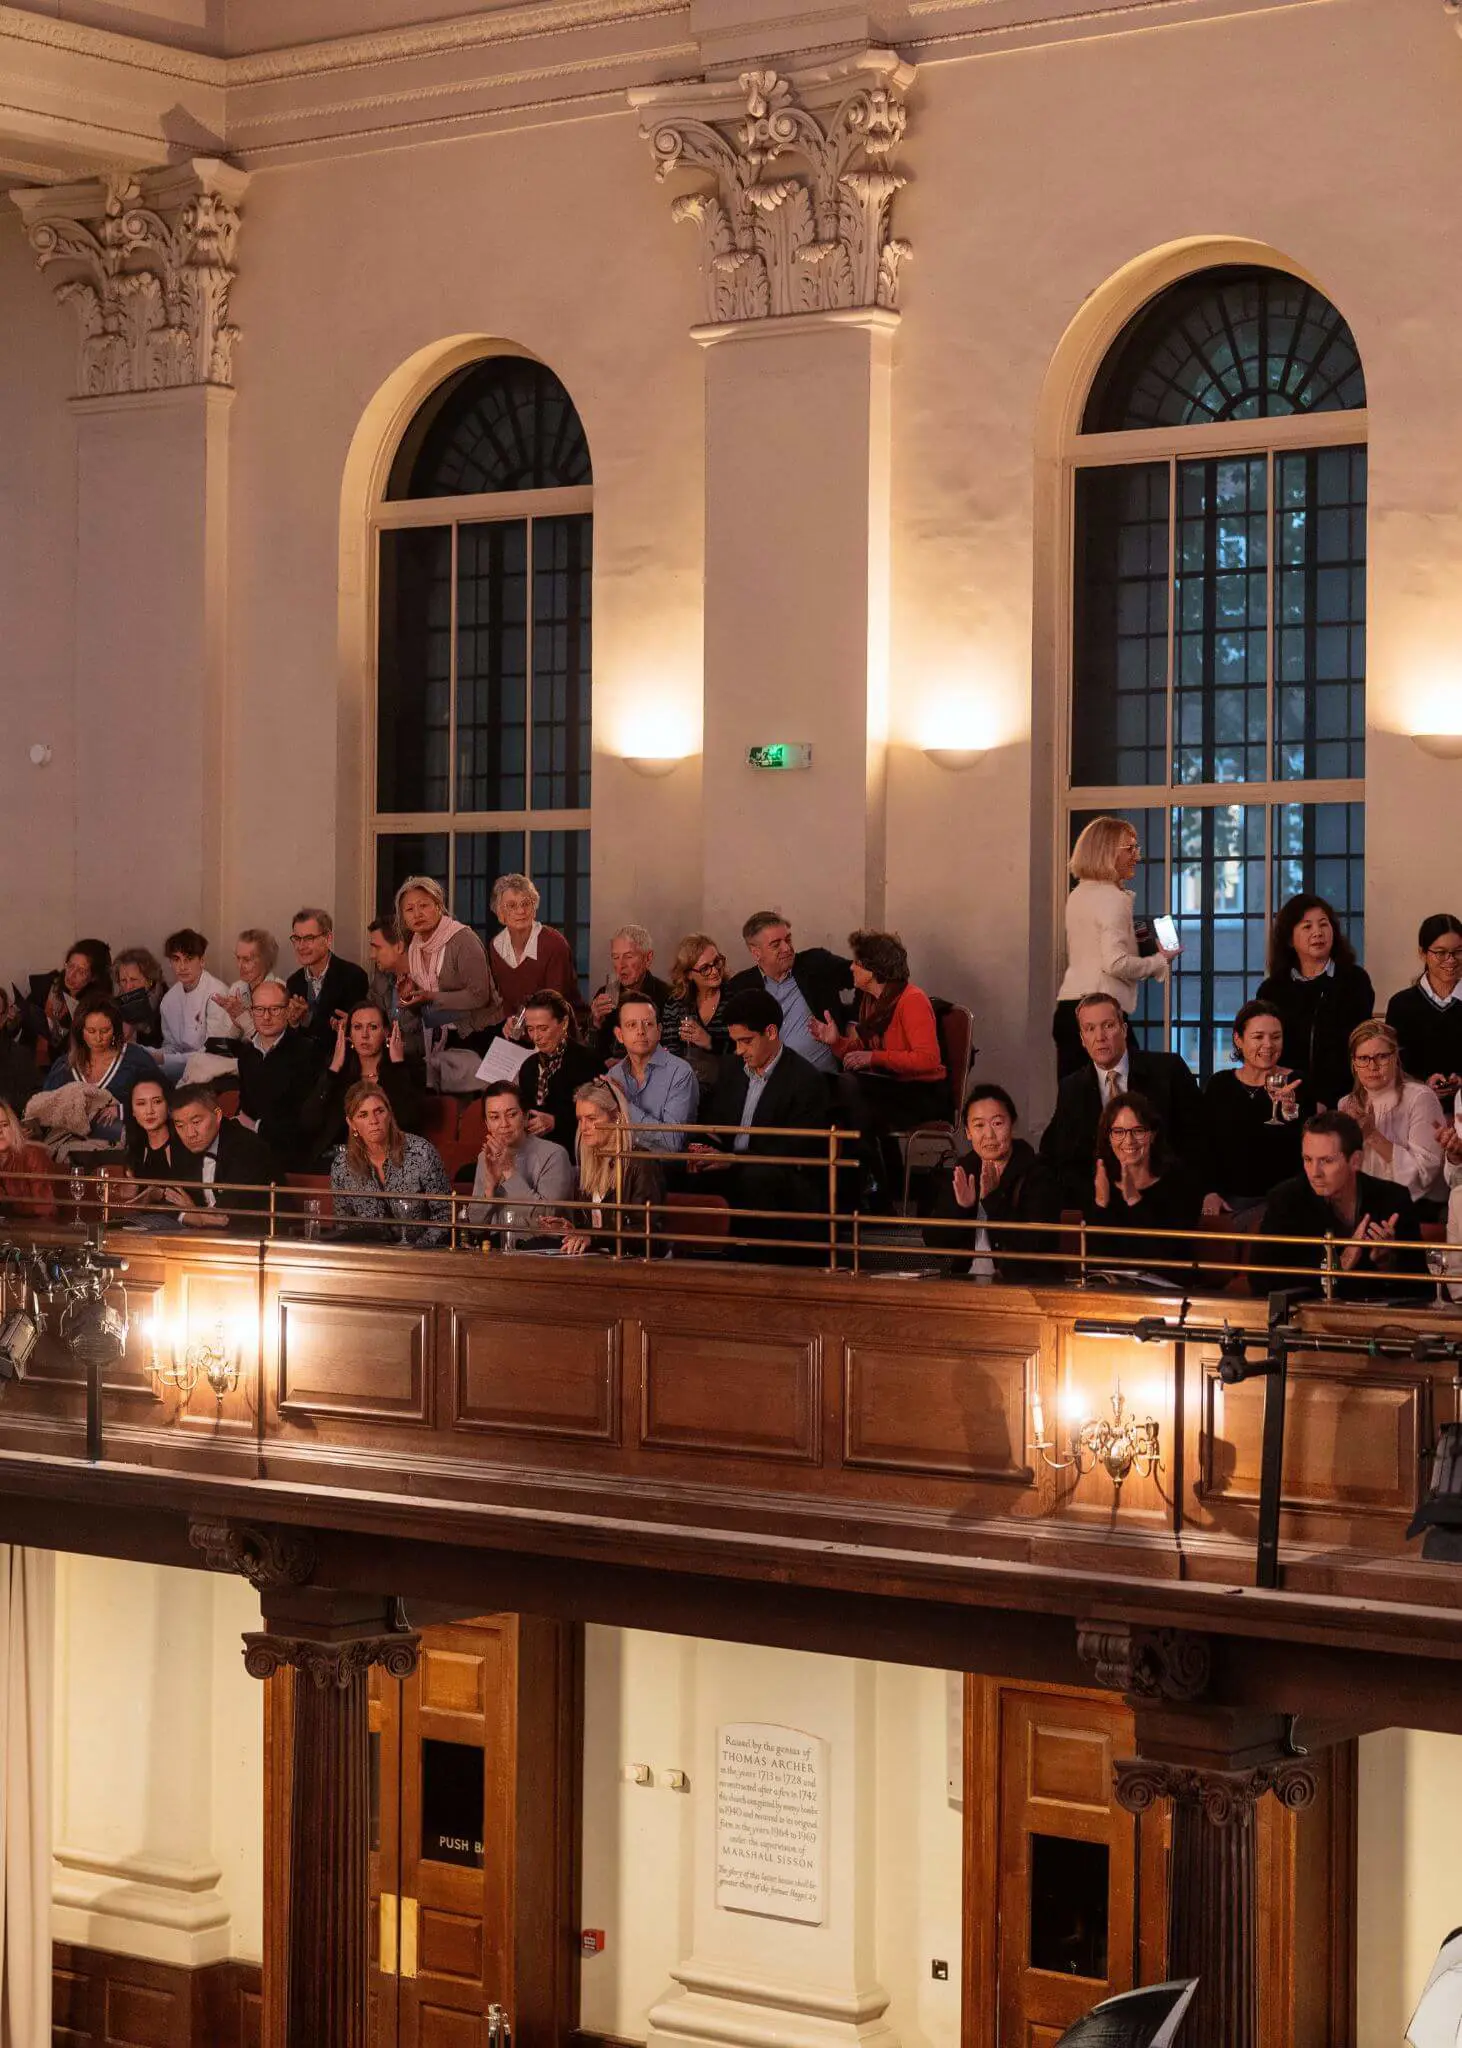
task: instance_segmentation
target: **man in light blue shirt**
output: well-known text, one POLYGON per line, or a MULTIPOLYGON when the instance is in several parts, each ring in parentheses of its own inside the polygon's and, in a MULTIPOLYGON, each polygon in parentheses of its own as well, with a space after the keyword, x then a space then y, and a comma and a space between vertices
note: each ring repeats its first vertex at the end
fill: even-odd
MULTIPOLYGON (((626 1056, 610 1065, 605 1076, 623 1094, 631 1123, 638 1127, 662 1124, 687 1124, 696 1120, 699 1104, 699 1082, 690 1064, 662 1048, 659 1016, 654 1001, 647 996, 625 995, 620 1002, 614 1034, 626 1056)), ((683 1131, 637 1130, 636 1142, 647 1149, 680 1152, 687 1143, 683 1131)))
POLYGON ((754 914, 743 927, 743 936, 755 965, 734 978, 727 988, 727 997, 758 985, 775 999, 782 1013, 780 1040, 820 1073, 837 1073, 840 1064, 827 1045, 813 1035, 810 1023, 828 1013, 841 1019, 844 1009, 843 996, 852 976, 849 962, 819 947, 799 953, 793 945, 790 924, 776 912, 765 911, 754 914))

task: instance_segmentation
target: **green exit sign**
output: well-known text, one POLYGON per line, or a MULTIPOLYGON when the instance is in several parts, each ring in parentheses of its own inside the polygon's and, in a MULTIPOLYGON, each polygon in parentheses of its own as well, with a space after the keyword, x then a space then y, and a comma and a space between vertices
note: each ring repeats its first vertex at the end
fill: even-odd
POLYGON ((749 747, 747 755, 748 765, 755 769, 784 771, 810 768, 812 759, 811 743, 788 743, 784 742, 749 747))

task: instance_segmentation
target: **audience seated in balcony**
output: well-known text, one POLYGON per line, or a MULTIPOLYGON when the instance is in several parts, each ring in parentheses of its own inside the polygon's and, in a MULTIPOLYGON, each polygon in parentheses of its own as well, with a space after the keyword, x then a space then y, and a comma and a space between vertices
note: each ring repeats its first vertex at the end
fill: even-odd
POLYGON ((89 1120, 89 1137, 107 1146, 120 1146, 134 1086, 140 1079, 155 1076, 158 1070, 154 1057, 140 1046, 126 1042, 123 1015, 113 998, 93 995, 77 1011, 67 1053, 51 1066, 41 1090, 50 1094, 71 1086, 104 1091, 110 1100, 94 1105, 89 1120))
POLYGON ((7 993, 0 986, 0 1101, 7 1103, 19 1114, 23 1114, 30 1097, 36 1090, 38 1071, 33 1049, 23 1042, 20 1034, 21 1020, 19 1010, 13 1006, 7 993))
MULTIPOLYGON (((163 997, 159 1012, 163 1043, 156 1057, 171 1081, 183 1079, 193 1055, 203 1055, 210 1032, 210 1010, 216 1025, 223 1015, 215 1009, 216 998, 229 994, 226 985, 205 966, 209 940, 194 928, 184 927, 167 936, 163 950, 174 980, 163 997)), ((226 1024, 227 1032, 232 1036, 232 1024, 226 1024)))
POLYGON ((851 961, 818 946, 797 952, 788 920, 772 909, 755 912, 742 926, 742 936, 754 964, 736 974, 727 986, 728 998, 759 989, 773 996, 782 1012, 779 1042, 819 1072, 831 1075, 838 1071, 838 1060, 812 1029, 813 1020, 832 1020, 841 1031, 849 1021, 852 974, 851 961))
POLYGON ((0 1214, 10 1221, 49 1221, 57 1217, 56 1164, 44 1146, 26 1137, 16 1112, 9 1102, 0 1101, 0 1214))
POLYGON ((489 1229, 504 1249, 513 1249, 526 1240, 550 1241, 540 1227, 540 1219, 552 1211, 552 1204, 572 1202, 575 1191, 575 1166, 562 1145, 529 1133, 519 1091, 512 1082, 500 1081, 489 1084, 484 1097, 485 1138, 477 1163, 466 1218, 474 1227, 489 1229))
POLYGON ((1417 935, 1421 971, 1416 981, 1390 998, 1385 1020, 1398 1035, 1402 1072, 1429 1085, 1450 1114, 1462 1080, 1462 920, 1444 912, 1425 918, 1417 935))
POLYGON ((531 996, 546 988, 562 995, 575 1010, 582 1004, 581 993, 569 943, 562 933, 537 921, 540 893, 527 874, 511 873, 499 877, 491 891, 490 908, 502 927, 491 941, 492 972, 507 1015, 516 1019, 531 996))
POLYGON ((1000 1281, 1049 1286, 1064 1277, 1059 1263, 1036 1255, 1056 1252, 1059 1240, 1055 1229, 1003 1230, 1002 1225, 1057 1224, 1061 1199, 1053 1174, 1031 1145, 1016 1135, 1018 1113, 1012 1096, 996 1082, 976 1082, 970 1089, 962 1115, 968 1148, 959 1155, 949 1175, 942 1179, 923 1239, 930 1249, 945 1256, 947 1268, 984 1284, 1000 1281), (963 1229, 946 1226, 967 1221, 963 1229))
MULTIPOLYGON (((1363 1173, 1364 1135, 1357 1121, 1346 1112, 1333 1110, 1312 1116, 1305 1124, 1302 1139, 1303 1173, 1273 1189, 1250 1259, 1262 1288, 1264 1269, 1296 1267, 1316 1272, 1310 1292, 1321 1293, 1322 1244, 1279 1244, 1278 1237, 1334 1237, 1342 1241, 1334 1247, 1335 1295, 1342 1299, 1391 1294, 1421 1304, 1427 1299, 1422 1288, 1405 1286, 1404 1275, 1425 1273, 1425 1255, 1416 1244, 1420 1225, 1412 1199, 1399 1184, 1363 1173)), ((1308 1285, 1302 1277, 1274 1272, 1273 1285, 1288 1288, 1308 1285)))
POLYGON ((253 991, 251 1009, 253 1037, 240 1040, 237 1057, 239 1121, 265 1141, 280 1168, 301 1167, 311 1150, 303 1114, 319 1076, 320 1057, 315 1039, 288 1027, 289 996, 284 983, 266 979, 253 991))
POLYGON ((166 983, 161 965, 153 953, 145 947, 134 946, 117 953, 114 964, 117 999, 122 1011, 128 1039, 147 1048, 160 1048, 162 1041, 160 1011, 166 983))
POLYGON ((1301 1123, 1316 1107, 1306 1078, 1282 1062, 1284 1028, 1279 1011, 1269 1002, 1252 1001, 1242 1006, 1234 1020, 1232 1036, 1237 1067, 1215 1075, 1203 1091, 1208 1189, 1203 1206, 1205 1215, 1242 1214, 1258 1206, 1275 1185, 1300 1171, 1301 1123))
POLYGON ((1381 1021, 1361 1023, 1351 1034, 1349 1050, 1355 1087, 1337 1105, 1355 1120, 1365 1141, 1360 1171, 1373 1178, 1391 1181, 1404 1188, 1414 1202, 1440 1204, 1446 1192, 1442 1176, 1443 1154, 1438 1132, 1445 1126, 1438 1096, 1426 1083, 1408 1078, 1401 1070, 1397 1033, 1381 1021))
POLYGON ((225 1118, 217 1092, 208 1084, 189 1084, 178 1089, 173 1099, 173 1127, 185 1151, 182 1177, 163 1188, 163 1204, 176 1213, 182 1225, 207 1230, 223 1229, 234 1234, 258 1234, 267 1228, 270 1204, 269 1187, 277 1172, 273 1156, 263 1140, 233 1119, 225 1118))
POLYGON ((477 1060, 470 1055, 482 1052, 505 1014, 485 948, 475 932, 449 915, 443 889, 431 876, 409 876, 396 893, 396 912, 403 934, 408 934, 407 973, 398 980, 398 1004, 418 1014, 424 1031, 433 1035, 425 1040, 427 1076, 439 1086, 475 1088, 477 1060))
POLYGON ((111 998, 113 994, 112 959, 109 944, 97 939, 78 939, 68 950, 61 969, 55 976, 43 1008, 50 1056, 54 1060, 64 1056, 71 1041, 74 1023, 82 1002, 89 997, 111 998))
POLYGON ((719 1078, 721 1061, 730 1054, 730 1042, 724 1019, 726 996, 726 959, 713 938, 698 931, 685 936, 677 950, 670 977, 670 993, 662 1017, 662 1039, 668 1049, 683 1057, 694 1069, 704 1095, 719 1078))
POLYGON ((617 1009, 614 1035, 624 1055, 606 1068, 607 1078, 624 1099, 629 1120, 636 1128, 636 1147, 675 1154, 685 1149, 685 1133, 646 1127, 688 1124, 697 1118, 700 1093, 699 1083, 691 1065, 662 1046, 660 1021, 654 1002, 646 993, 624 994, 617 1009))
POLYGON ((348 1137, 330 1169, 336 1218, 346 1226, 345 1234, 378 1244, 408 1244, 424 1249, 449 1242, 451 1183, 439 1154, 425 1138, 400 1130, 388 1096, 380 1084, 362 1080, 349 1089, 344 1103, 348 1137))
POLYGON ((400 1026, 402 1043, 407 1058, 424 1064, 425 1047, 419 1006, 401 1006, 398 983, 408 976, 408 945, 398 918, 392 914, 373 920, 368 927, 370 962, 368 997, 379 1005, 390 1026, 400 1026))
POLYGON ((648 1205, 651 1243, 665 1230, 663 1170, 655 1160, 631 1154, 635 1135, 622 1096, 606 1078, 599 1078, 581 1086, 575 1096, 576 1205, 564 1218, 543 1214, 539 1220, 544 1231, 562 1235, 561 1252, 571 1256, 613 1251, 619 1244, 631 1252, 645 1244, 645 1206, 648 1205))
POLYGON ((832 1117, 828 1081, 782 1039, 783 1009, 775 997, 757 985, 728 998, 725 1016, 735 1058, 726 1062, 709 1106, 708 1123, 733 1128, 731 1135, 692 1140, 688 1150, 691 1171, 710 1175, 710 1185, 737 1209, 794 1212, 791 1216, 736 1216, 735 1232, 758 1241, 760 1257, 813 1262, 825 1255, 814 1242, 818 1228, 801 1220, 829 1206, 828 1171, 816 1161, 832 1117), (815 1135, 776 1135, 798 1130, 815 1135))
POLYGON ((1167 1145, 1196 1180, 1204 1177, 1204 1130, 1201 1098, 1193 1074, 1178 1055, 1129 1047, 1127 1021, 1115 996, 1096 992, 1077 1002, 1077 1022, 1087 1061, 1061 1083, 1054 1112, 1041 1140, 1041 1154, 1056 1176, 1065 1207, 1082 1208, 1091 1200, 1099 1124, 1105 1107, 1122 1094, 1135 1091, 1150 1103, 1163 1129, 1167 1145))
POLYGON ((618 1005, 623 996, 635 993, 652 999, 658 1015, 662 1014, 669 997, 669 986, 652 972, 654 953, 651 935, 643 925, 631 924, 620 927, 612 936, 610 950, 611 973, 593 998, 590 1007, 590 1043, 598 1055, 601 1067, 615 1058, 619 1049, 615 1034, 618 1005))
POLYGON ((523 1010, 525 1036, 534 1049, 517 1074, 517 1084, 526 1114, 526 1127, 534 1137, 549 1138, 569 1151, 575 1143, 577 1126, 574 1104, 577 1091, 601 1072, 597 1055, 573 1035, 574 1015, 566 998, 554 990, 544 990, 529 999, 523 1010))
POLYGON ((191 1156, 171 1126, 172 1088, 162 1073, 139 1078, 133 1089, 125 1149, 126 1178, 113 1183, 112 1199, 139 1212, 165 1207, 165 1189, 172 1181, 192 1175, 191 1156))
POLYGON ((1065 900, 1067 968, 1059 988, 1052 1029, 1057 1051, 1057 1084, 1082 1068, 1086 1055, 1077 1024, 1077 1003, 1085 993, 1102 993, 1112 996, 1126 1016, 1135 1010, 1144 979, 1165 980, 1176 954, 1157 949, 1145 955, 1139 949, 1130 886, 1141 858, 1139 836, 1128 820, 1102 815, 1088 822, 1077 838, 1067 868, 1075 883, 1065 900))
POLYGON ((374 997, 357 1000, 337 1022, 330 1064, 322 1073, 315 1062, 298 1117, 305 1157, 324 1160, 348 1140, 345 1103, 351 1089, 364 1080, 379 1086, 388 1097, 396 1123, 403 1132, 420 1133, 425 1107, 422 1065, 406 1056, 404 1030, 400 1023, 388 1026, 386 1014, 374 997))
MULTIPOLYGON (((1124 1232, 1187 1232, 1196 1227, 1202 1208, 1202 1190, 1189 1168, 1168 1149, 1159 1111, 1143 1094, 1130 1090, 1113 1096, 1102 1112, 1098 1126, 1092 1183, 1082 1207, 1086 1222, 1100 1227, 1121 1226, 1124 1232)), ((1088 1240, 1089 1263, 1095 1267, 1150 1272, 1181 1289, 1192 1260, 1192 1245, 1184 1238, 1097 1235, 1088 1240)))
POLYGON ((327 1059, 333 1044, 337 1017, 368 992, 367 976, 360 966, 333 953, 333 920, 328 910, 309 906, 296 912, 291 924, 291 945, 298 964, 286 982, 290 1000, 289 1025, 314 1040, 323 1059, 327 1059))
POLYGON ((864 1133, 868 1166, 880 1182, 880 1208, 891 1211, 903 1171, 897 1135, 923 1122, 948 1116, 949 1092, 934 1010, 925 992, 911 982, 908 955, 898 934, 861 929, 849 935, 852 981, 860 997, 857 1022, 844 1026, 830 1010, 808 1022, 813 1037, 833 1054, 856 1087, 859 1129, 864 1133))
POLYGON ((1351 1086, 1349 1038, 1355 1027, 1372 1016, 1375 1008, 1374 991, 1329 903, 1307 892, 1290 898, 1279 911, 1270 935, 1266 976, 1256 991, 1257 998, 1271 1003, 1280 1011, 1288 1056, 1308 1078, 1315 1097, 1328 1108, 1335 1108, 1351 1086))

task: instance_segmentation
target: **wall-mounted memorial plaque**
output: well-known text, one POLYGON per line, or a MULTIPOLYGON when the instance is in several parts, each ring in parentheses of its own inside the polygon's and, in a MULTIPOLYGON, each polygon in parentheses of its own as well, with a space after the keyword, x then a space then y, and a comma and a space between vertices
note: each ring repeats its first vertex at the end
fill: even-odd
POLYGON ((716 1906, 814 1925, 824 1922, 827 1854, 827 1744, 825 1739, 775 1724, 739 1723, 722 1725, 718 1737, 716 1906))

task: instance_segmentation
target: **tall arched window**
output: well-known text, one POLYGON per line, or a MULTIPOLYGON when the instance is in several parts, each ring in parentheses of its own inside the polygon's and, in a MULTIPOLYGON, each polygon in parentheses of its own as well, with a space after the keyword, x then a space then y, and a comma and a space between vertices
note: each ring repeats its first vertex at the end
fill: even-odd
POLYGON ((442 880, 456 915, 486 934, 496 928, 487 903, 492 883, 501 872, 529 871, 542 891, 541 918, 567 932, 582 974, 589 968, 592 474, 584 428, 563 385, 545 366, 525 358, 504 356, 474 362, 445 380, 422 405, 401 440, 378 512, 378 602, 374 817, 376 897, 385 909, 404 875, 425 871, 442 880))
POLYGON ((1204 1075, 1228 1062, 1230 1020, 1262 976, 1267 928, 1276 905, 1301 888, 1328 896, 1359 943, 1363 898, 1366 497, 1366 389, 1356 345, 1338 310, 1305 282, 1273 269, 1211 268, 1180 280, 1143 307, 1113 344, 1094 380, 1070 456, 1074 526, 1067 828, 1070 837, 1102 810, 1130 817, 1143 843, 1138 917, 1171 910, 1185 950, 1168 987, 1144 984, 1148 1044, 1166 1041, 1204 1075))

